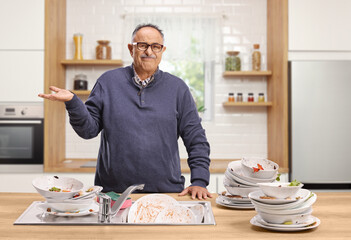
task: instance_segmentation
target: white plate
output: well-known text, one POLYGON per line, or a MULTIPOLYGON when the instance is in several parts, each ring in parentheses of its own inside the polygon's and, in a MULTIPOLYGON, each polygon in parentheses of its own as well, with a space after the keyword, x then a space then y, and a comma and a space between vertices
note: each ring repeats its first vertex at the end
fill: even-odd
POLYGON ((224 176, 225 174, 223 181, 223 185, 225 185, 235 187, 247 188, 258 187, 258 185, 257 184, 253 184, 247 185, 240 182, 238 182, 233 178, 234 176, 227 170, 226 169, 224 176))
POLYGON ((231 173, 229 169, 227 169, 225 173, 225 177, 226 175, 229 179, 233 179, 236 182, 247 187, 257 187, 259 186, 255 183, 250 182, 246 181, 243 179, 238 177, 231 173))
POLYGON ((162 210, 171 206, 172 205, 176 205, 179 203, 175 199, 167 195, 163 194, 149 194, 138 199, 130 208, 128 216, 128 223, 154 223, 158 215, 162 210))
POLYGON ((238 209, 254 209, 254 206, 251 204, 226 204, 222 202, 217 198, 216 200, 216 204, 229 208, 238 209))
MULTIPOLYGON (((265 196, 266 196, 261 189, 257 191, 252 192, 249 194, 249 198, 262 203, 271 204, 285 204, 295 202, 299 200, 295 198, 296 197, 289 199, 263 199, 260 197, 265 196)), ((303 193, 305 194, 305 192, 300 192, 303 193)))
POLYGON ((312 224, 312 223, 316 222, 316 217, 315 217, 311 215, 307 221, 303 223, 299 224, 275 224, 266 222, 260 215, 256 215, 256 221, 263 225, 272 227, 287 228, 300 228, 305 227, 312 224))
POLYGON ((262 206, 263 207, 275 209, 280 209, 291 208, 298 205, 302 203, 307 199, 311 192, 309 190, 305 189, 300 189, 298 193, 293 197, 295 198, 288 199, 262 199, 259 197, 264 196, 265 196, 263 192, 261 190, 252 192, 249 194, 249 198, 255 201, 256 201, 257 204, 262 206), (299 199, 295 199, 298 197, 299 197, 299 199))
POLYGON ((290 228, 282 227, 276 227, 264 225, 259 222, 258 223, 257 215, 250 220, 250 222, 251 224, 255 226, 261 227, 265 229, 277 231, 286 232, 291 232, 302 231, 315 228, 319 226, 321 222, 316 216, 315 218, 317 223, 312 226, 302 227, 294 227, 290 228))
POLYGON ((173 204, 163 209, 157 216, 154 222, 155 223, 159 223, 168 224, 166 223, 173 224, 194 224, 196 223, 196 219, 194 214, 192 210, 185 206, 183 206, 179 204, 173 204))
POLYGON ((99 206, 96 204, 95 203, 93 204, 87 209, 83 211, 75 212, 66 213, 68 212, 62 212, 56 211, 56 210, 51 208, 51 212, 48 212, 47 209, 50 206, 46 203, 43 203, 38 205, 38 208, 42 210, 47 214, 57 216, 66 216, 73 217, 89 215, 95 213, 97 213, 99 210, 99 206), (94 211, 90 211, 91 208, 94 211))
POLYGON ((245 181, 253 183, 270 183, 276 180, 276 176, 275 174, 272 178, 266 179, 258 178, 254 178, 246 176, 243 172, 242 169, 241 161, 233 161, 228 164, 228 168, 227 168, 229 172, 239 178, 244 180, 245 181))
MULTIPOLYGON (((310 209, 317 199, 317 195, 314 193, 313 192, 313 196, 309 199, 300 205, 294 208, 288 209, 271 209, 258 206, 255 206, 255 208, 259 211, 272 214, 280 214, 284 215, 289 214, 298 214, 306 211, 309 209, 310 209)), ((252 200, 252 201, 254 205, 257 203, 252 200)))
POLYGON ((250 199, 246 197, 247 198, 231 198, 227 196, 219 195, 218 197, 222 200, 229 203, 244 203, 251 204, 251 200, 250 199))

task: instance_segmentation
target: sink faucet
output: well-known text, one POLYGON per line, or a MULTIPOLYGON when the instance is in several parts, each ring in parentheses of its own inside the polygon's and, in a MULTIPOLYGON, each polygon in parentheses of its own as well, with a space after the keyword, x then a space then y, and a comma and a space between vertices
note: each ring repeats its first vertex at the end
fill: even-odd
POLYGON ((111 209, 111 198, 107 195, 103 193, 101 193, 97 194, 97 195, 99 199, 99 213, 98 218, 99 222, 110 222, 111 218, 111 216, 114 217, 118 212, 125 201, 132 192, 136 190, 141 190, 144 188, 145 184, 137 184, 129 187, 125 190, 115 203, 111 209))

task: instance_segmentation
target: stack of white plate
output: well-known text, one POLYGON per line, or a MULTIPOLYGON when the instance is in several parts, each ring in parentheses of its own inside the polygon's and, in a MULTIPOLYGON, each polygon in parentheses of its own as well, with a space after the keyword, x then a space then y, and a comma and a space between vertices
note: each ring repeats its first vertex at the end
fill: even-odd
POLYGON ((249 193, 249 197, 258 214, 250 220, 250 224, 267 229, 277 231, 300 231, 315 228, 320 224, 320 220, 312 215, 312 206, 317 198, 316 194, 306 189, 300 189, 294 196, 287 198, 281 198, 281 199, 269 197, 260 190, 249 193))
MULTIPOLYGON (((257 183, 269 183, 275 181, 277 174, 277 168, 268 178, 258 177, 251 177, 257 174, 253 174, 253 170, 250 166, 248 171, 244 171, 243 168, 245 167, 242 163, 243 159, 238 161, 233 161, 229 163, 224 177, 223 184, 227 191, 226 193, 222 193, 216 200, 217 204, 230 208, 247 209, 254 209, 254 205, 253 205, 248 197, 249 193, 256 191, 260 189, 257 183), (252 173, 248 172, 252 169, 252 173)), ((270 161, 265 159, 254 159, 259 162, 270 161)))

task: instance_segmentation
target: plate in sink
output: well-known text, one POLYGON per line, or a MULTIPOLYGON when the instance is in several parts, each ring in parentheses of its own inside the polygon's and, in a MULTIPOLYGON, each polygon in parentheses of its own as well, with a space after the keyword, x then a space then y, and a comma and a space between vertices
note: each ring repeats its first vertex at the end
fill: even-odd
POLYGON ((99 209, 98 205, 94 203, 87 209, 81 211, 69 212, 61 212, 51 208, 51 211, 47 211, 49 207, 50 206, 46 203, 41 203, 36 206, 46 214, 52 215, 55 216, 65 216, 74 217, 90 215, 91 214, 96 213, 100 210, 99 209))

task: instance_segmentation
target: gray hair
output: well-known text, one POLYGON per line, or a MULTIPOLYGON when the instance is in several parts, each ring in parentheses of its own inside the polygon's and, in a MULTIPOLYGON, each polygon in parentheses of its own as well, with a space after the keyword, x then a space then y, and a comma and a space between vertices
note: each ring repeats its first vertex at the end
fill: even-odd
POLYGON ((156 25, 149 23, 144 24, 146 23, 137 25, 132 34, 132 43, 134 39, 136 34, 141 28, 148 27, 153 28, 159 32, 162 37, 162 38, 164 42, 164 35, 161 29, 156 25))

